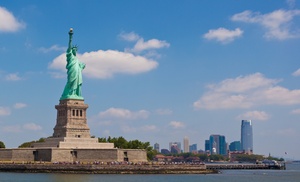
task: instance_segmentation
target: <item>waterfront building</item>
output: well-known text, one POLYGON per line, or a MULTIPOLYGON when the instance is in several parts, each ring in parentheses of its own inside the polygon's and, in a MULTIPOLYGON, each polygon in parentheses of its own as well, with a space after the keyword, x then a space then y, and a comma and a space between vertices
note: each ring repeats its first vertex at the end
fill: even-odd
POLYGON ((201 149, 196 152, 199 154, 206 154, 206 151, 205 151, 201 149))
POLYGON ((156 143, 154 145, 154 151, 155 149, 158 153, 160 149, 159 150, 159 145, 160 144, 156 143))
POLYGON ((242 120, 241 127, 241 150, 247 152, 253 152, 253 133, 251 120, 242 120))
POLYGON ((186 153, 190 152, 189 147, 189 138, 186 136, 185 136, 183 141, 184 147, 184 153, 186 153))
POLYGON ((161 154, 167 155, 172 153, 167 149, 161 149, 161 154))
POLYGON ((190 147, 190 152, 191 152, 195 153, 194 152, 198 153, 197 144, 196 143, 191 145, 190 145, 189 149, 190 147))
POLYGON ((181 150, 177 147, 179 146, 173 145, 171 147, 171 151, 169 151, 173 154, 177 154, 181 153, 181 150))
POLYGON ((205 140, 205 152, 210 152, 210 140, 205 140))
POLYGON ((210 142, 210 154, 215 154, 226 155, 227 153, 227 144, 225 138, 225 136, 221 135, 211 135, 209 140, 210 142))
POLYGON ((233 141, 235 142, 231 142, 229 146, 229 150, 232 151, 241 151, 241 142, 239 141, 233 141))
POLYGON ((181 153, 181 143, 179 142, 170 142, 169 145, 169 149, 171 153, 181 153))
POLYGON ((189 151, 193 153, 197 153, 197 144, 193 144, 189 146, 189 151))

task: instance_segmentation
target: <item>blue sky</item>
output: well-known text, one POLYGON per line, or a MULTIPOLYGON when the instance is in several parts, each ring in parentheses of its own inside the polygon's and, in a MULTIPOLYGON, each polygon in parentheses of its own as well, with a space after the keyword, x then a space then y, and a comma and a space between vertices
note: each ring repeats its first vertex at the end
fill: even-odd
POLYGON ((172 141, 183 142, 183 138, 187 135, 191 144, 198 143, 198 149, 204 149, 204 141, 212 134, 225 135, 227 143, 240 139, 241 119, 251 119, 253 124, 254 140, 254 153, 259 154, 300 159, 300 86, 300 2, 291 0, 266 1, 256 0, 240 1, 232 0, 224 1, 218 0, 160 1, 152 0, 140 1, 136 0, 126 1, 67 1, 33 0, 31 1, 1 1, 0 6, 0 80, 2 93, 0 97, 0 140, 4 141, 7 147, 16 147, 26 141, 34 140, 52 135, 56 120, 56 111, 54 107, 58 103, 66 82, 65 53, 68 42, 68 32, 71 27, 75 30, 73 42, 79 46, 78 58, 87 65, 83 72, 83 82, 82 93, 89 108, 87 112, 91 134, 98 137, 123 136, 128 140, 135 139, 159 143, 161 148, 168 148, 168 143, 172 141))

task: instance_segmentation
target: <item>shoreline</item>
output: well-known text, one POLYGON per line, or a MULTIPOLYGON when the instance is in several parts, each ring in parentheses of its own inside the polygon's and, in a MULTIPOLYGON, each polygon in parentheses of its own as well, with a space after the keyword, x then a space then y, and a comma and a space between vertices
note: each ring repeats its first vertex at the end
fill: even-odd
POLYGON ((81 164, 23 164, 10 164, 4 163, 0 165, 0 172, 11 172, 34 173, 58 173, 81 174, 215 174, 219 172, 218 170, 206 169, 205 165, 113 165, 81 164))

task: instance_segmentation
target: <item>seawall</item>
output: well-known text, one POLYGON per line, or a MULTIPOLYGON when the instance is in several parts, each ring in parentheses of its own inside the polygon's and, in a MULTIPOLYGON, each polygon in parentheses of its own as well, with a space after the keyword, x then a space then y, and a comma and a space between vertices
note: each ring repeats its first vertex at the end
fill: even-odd
POLYGON ((205 165, 143 165, 145 164, 139 165, 140 164, 134 165, 109 165, 103 164, 105 165, 87 164, 0 164, 0 172, 15 172, 38 173, 71 173, 102 174, 206 174, 217 173, 217 170, 206 169, 205 165))

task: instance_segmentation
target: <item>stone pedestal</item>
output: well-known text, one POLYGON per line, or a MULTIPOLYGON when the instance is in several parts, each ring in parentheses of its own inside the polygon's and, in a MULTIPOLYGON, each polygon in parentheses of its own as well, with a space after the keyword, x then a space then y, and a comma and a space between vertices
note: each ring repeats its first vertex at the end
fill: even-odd
POLYGON ((88 106, 89 105, 85 104, 83 100, 67 99, 65 100, 60 100, 60 101, 59 105, 54 106, 57 110, 57 116, 56 125, 54 128, 53 138, 60 137, 65 137, 86 138, 90 138, 90 130, 87 124, 86 113, 88 106))
POLYGON ((98 149, 110 149, 114 148, 114 143, 99 143, 97 138, 91 138, 90 134, 90 130, 87 124, 86 113, 88 106, 83 100, 70 99, 60 100, 59 105, 54 106, 57 110, 57 117, 56 124, 54 128, 54 132, 52 137, 45 139, 45 142, 38 143, 34 143, 33 146, 35 148, 65 148, 98 149))

